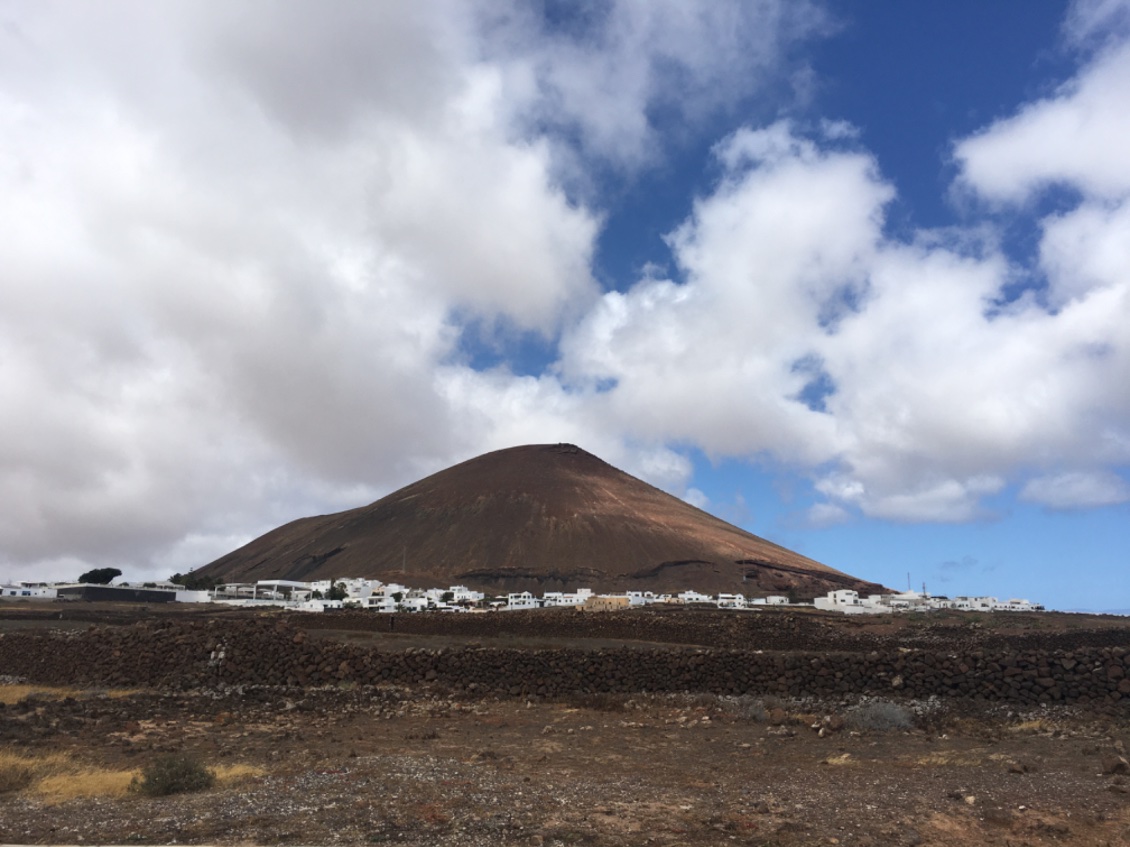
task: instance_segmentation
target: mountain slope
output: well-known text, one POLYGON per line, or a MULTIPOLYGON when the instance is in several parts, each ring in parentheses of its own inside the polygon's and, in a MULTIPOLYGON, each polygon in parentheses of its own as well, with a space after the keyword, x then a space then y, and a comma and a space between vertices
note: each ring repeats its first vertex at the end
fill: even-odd
POLYGON ((671 591, 692 588, 707 592, 738 591, 750 595, 793 592, 808 596, 838 587, 877 592, 882 587, 851 577, 720 520, 617 469, 571 444, 522 446, 485 454, 420 480, 369 505, 341 513, 301 519, 278 528, 202 568, 198 573, 223 577, 227 582, 263 579, 323 579, 346 576, 367 577, 425 587, 464 584, 491 592, 570 589, 671 591))

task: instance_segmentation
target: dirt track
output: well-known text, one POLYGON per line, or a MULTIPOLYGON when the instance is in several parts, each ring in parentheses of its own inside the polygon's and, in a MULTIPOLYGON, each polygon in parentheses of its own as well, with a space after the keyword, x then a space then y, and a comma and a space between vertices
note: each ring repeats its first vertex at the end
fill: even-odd
MULTIPOLYGON (((547 700, 456 692, 432 685, 361 685, 347 683, 319 688, 223 688, 177 692, 145 691, 117 698, 73 692, 70 699, 36 696, 0 709, 0 748, 33 758, 54 751, 113 772, 139 767, 165 751, 188 751, 215 765, 246 763, 261 769, 251 780, 192 795, 74 799, 56 804, 31 788, 0 795, 0 843, 303 843, 492 844, 874 844, 1121 844, 1130 841, 1130 769, 1121 764, 1130 733, 1126 711, 1051 704, 1028 707, 956 699, 895 704, 912 722, 908 729, 881 729, 859 709, 858 697, 811 698, 733 697, 704 694, 579 694, 547 700)), ((1030 627, 1015 619, 991 627, 975 619, 885 624, 891 631, 844 622, 844 636, 931 639, 1006 638, 1123 637, 1122 621, 1049 616, 1030 627)), ((462 636, 403 632, 390 636, 337 623, 319 638, 380 642, 382 650, 455 644, 462 636)), ((520 648, 525 637, 560 644, 552 635, 483 634, 477 640, 520 648)), ((572 633, 569 645, 585 643, 581 633, 572 633)))

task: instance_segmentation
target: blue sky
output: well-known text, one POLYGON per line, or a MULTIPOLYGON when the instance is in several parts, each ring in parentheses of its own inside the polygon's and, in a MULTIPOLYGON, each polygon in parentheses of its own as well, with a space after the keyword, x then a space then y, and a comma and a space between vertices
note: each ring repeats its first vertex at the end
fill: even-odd
POLYGON ((287 519, 359 505, 453 462, 511 444, 568 441, 748 529, 848 572, 891 585, 1031 598, 1057 608, 1130 609, 1130 157, 1130 4, 1122 0, 1065 3, 649 2, 195 3, 0 3, 0 439, 0 579, 66 577, 96 565, 157 577, 205 563, 287 519))

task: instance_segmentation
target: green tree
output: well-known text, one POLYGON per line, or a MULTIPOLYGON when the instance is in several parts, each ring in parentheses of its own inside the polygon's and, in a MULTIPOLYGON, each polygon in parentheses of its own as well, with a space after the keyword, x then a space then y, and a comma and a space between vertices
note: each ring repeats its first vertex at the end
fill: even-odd
POLYGON ((103 585, 107 585, 116 578, 122 575, 122 570, 115 568, 99 568, 88 571, 80 576, 78 580, 81 583, 103 585))
POLYGON ((331 585, 326 595, 326 599, 333 601, 344 601, 348 595, 346 588, 341 584, 331 580, 331 585))
POLYGON ((224 579, 209 575, 205 576, 197 576, 193 571, 186 574, 174 573, 168 580, 177 585, 183 586, 187 590, 210 590, 224 586, 224 579))

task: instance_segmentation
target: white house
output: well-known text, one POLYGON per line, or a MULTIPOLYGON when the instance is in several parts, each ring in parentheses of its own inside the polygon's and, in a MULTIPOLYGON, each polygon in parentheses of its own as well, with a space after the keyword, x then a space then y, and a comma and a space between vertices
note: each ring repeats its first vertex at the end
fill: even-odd
POLYGON ((825 597, 815 598, 814 604, 817 609, 842 611, 844 608, 862 605, 857 591, 844 589, 840 590, 829 591, 825 597))
POLYGON ((1031 602, 1025 599, 1008 599, 1010 600, 998 602, 994 607, 994 610, 1001 611, 1043 611, 1043 606, 1031 602))
POLYGON ((453 596, 451 601, 456 604, 470 603, 473 604, 480 602, 485 598, 485 593, 471 590, 465 586, 451 586, 449 590, 453 596))
POLYGON ((828 592, 825 597, 814 598, 814 606, 818 609, 829 611, 836 611, 847 614, 887 614, 893 610, 880 602, 883 598, 878 595, 872 595, 865 599, 861 599, 856 591, 845 589, 828 592))
POLYGON ((996 597, 979 597, 957 596, 951 602, 951 608, 963 611, 983 611, 981 612, 993 611, 998 602, 996 597))
POLYGON ((529 592, 512 593, 508 594, 506 604, 503 608, 507 610, 532 609, 536 609, 541 607, 540 601, 529 592))
POLYGON ((372 594, 363 601, 366 607, 377 612, 384 613, 394 613, 398 610, 396 601, 391 595, 379 594, 372 594))
POLYGON ((881 602, 893 610, 904 611, 926 611, 929 607, 929 598, 927 594, 911 590, 883 596, 881 602))
POLYGON ((687 590, 677 595, 678 601, 684 604, 699 603, 714 603, 713 596, 702 594, 692 590, 687 590))
POLYGON ((15 585, 6 585, 0 586, 0 597, 7 599, 53 599, 57 597, 57 591, 54 587, 50 587, 40 584, 20 583, 15 585))
POLYGON ((544 607, 574 607, 583 606, 593 594, 592 590, 587 588, 580 588, 575 593, 553 592, 546 592, 543 596, 542 601, 544 607))
POLYGON ((717 597, 716 602, 717 608, 738 609, 742 609, 746 608, 746 598, 740 594, 726 594, 720 593, 717 597))

